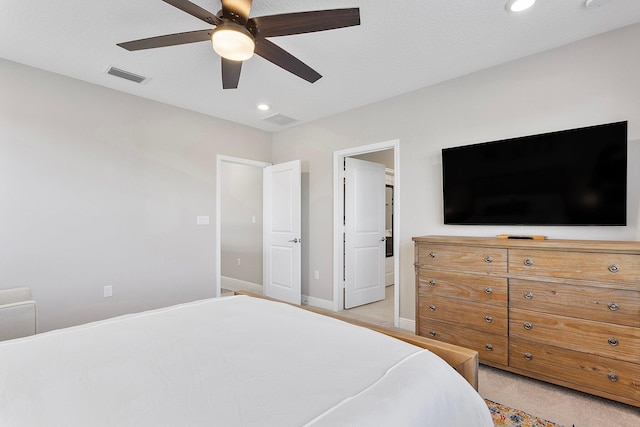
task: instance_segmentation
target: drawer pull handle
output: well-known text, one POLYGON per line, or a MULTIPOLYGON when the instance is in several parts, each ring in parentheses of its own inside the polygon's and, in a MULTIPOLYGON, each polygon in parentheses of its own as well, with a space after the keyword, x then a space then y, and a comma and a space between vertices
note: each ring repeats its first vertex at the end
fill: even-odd
POLYGON ((619 309, 619 305, 616 303, 610 303, 609 302, 608 307, 611 311, 617 311, 619 309))
POLYGON ((616 374, 612 372, 607 375, 610 381, 615 382, 617 382, 618 378, 617 374, 616 374))
POLYGON ((524 260, 524 265, 528 266, 532 266, 533 264, 533 260, 528 258, 524 260))
POLYGON ((487 323, 491 323, 493 319, 492 316, 487 315, 486 317, 485 315, 485 320, 487 323))
POLYGON ((491 351, 493 350, 493 346, 490 344, 486 344, 485 347, 487 351, 491 351))
POLYGON ((491 287, 487 287, 486 289, 485 287, 485 293, 488 294, 492 294, 493 291, 491 287))
POLYGON ((533 329, 532 328, 532 324, 528 322, 525 322, 523 325, 524 329, 529 330, 533 329))
POLYGON ((612 273, 617 273, 619 270, 619 266, 615 264, 611 264, 613 265, 609 265, 608 270, 612 273))
POLYGON ((611 337, 608 339, 608 343, 612 346, 618 346, 619 342, 618 342, 617 338, 613 337, 611 337))
POLYGON ((436 335, 436 331, 432 330, 430 330, 429 333, 430 336, 435 337, 436 335))
POLYGON ((525 360, 530 361, 533 359, 533 355, 530 353, 525 353, 524 356, 525 360))
POLYGON ((433 259, 434 258, 436 258, 436 254, 434 252, 430 252, 429 255, 429 257, 433 259))
POLYGON ((430 279, 432 280, 429 280, 429 285, 431 286, 435 286, 436 283, 434 279, 430 279))
POLYGON ((431 311, 435 311, 436 310, 436 306, 434 305, 430 305, 429 308, 431 311))
POLYGON ((487 256, 486 258, 485 256, 485 262, 487 263, 491 263, 493 260, 491 256, 487 256))
POLYGON ((533 293, 531 292, 525 292, 524 297, 529 300, 533 299, 533 293))

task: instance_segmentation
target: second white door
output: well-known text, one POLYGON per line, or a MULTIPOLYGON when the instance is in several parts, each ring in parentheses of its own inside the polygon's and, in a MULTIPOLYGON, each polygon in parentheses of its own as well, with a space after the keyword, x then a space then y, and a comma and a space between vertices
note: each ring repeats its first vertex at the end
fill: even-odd
POLYGON ((344 273, 345 283, 344 308, 350 308, 385 299, 385 165, 346 157, 345 162, 345 199, 344 203, 345 213, 344 273))
POLYGON ((301 304, 301 181, 300 160, 264 167, 263 184, 264 189, 263 206, 264 225, 263 242, 264 294, 269 297, 295 304, 301 304))

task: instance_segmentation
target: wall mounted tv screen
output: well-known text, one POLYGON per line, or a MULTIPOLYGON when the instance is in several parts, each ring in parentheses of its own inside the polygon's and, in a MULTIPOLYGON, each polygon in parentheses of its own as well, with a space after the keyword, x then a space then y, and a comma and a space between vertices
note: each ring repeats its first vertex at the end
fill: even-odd
POLYGON ((489 225, 574 225, 626 226, 627 170, 627 121, 607 124, 445 149, 442 150, 444 224, 489 225))

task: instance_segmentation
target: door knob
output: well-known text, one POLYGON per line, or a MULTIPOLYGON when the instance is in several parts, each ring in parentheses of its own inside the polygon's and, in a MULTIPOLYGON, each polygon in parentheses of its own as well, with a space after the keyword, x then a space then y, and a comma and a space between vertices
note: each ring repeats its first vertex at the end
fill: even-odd
POLYGON ((386 241, 386 237, 382 237, 380 240, 383 242, 386 241))
POLYGON ((293 239, 288 241, 288 242, 297 243, 301 243, 301 239, 295 238, 293 239))

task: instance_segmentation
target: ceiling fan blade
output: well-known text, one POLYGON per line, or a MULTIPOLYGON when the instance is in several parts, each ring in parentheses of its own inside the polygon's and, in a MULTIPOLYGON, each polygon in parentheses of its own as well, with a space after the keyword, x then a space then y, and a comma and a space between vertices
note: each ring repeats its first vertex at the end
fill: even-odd
POLYGON ((250 19, 250 23, 256 27, 260 37, 271 37, 307 33, 360 25, 360 19, 359 8, 348 8, 346 9, 337 9, 292 13, 258 17, 250 19))
POLYGON ((221 58, 222 62, 222 75, 223 89, 235 89, 237 88, 240 76, 242 64, 242 61, 235 61, 229 60, 225 58, 221 58))
POLYGON ((120 43, 116 44, 126 50, 133 51, 162 47, 191 43, 210 40, 211 38, 212 29, 207 29, 181 33, 171 34, 132 41, 120 43))
POLYGON ((313 83, 322 77, 321 75, 298 59, 278 46, 266 39, 261 38, 256 40, 255 54, 260 56, 278 66, 288 71, 309 82, 313 83))
POLYGON ((212 25, 218 25, 222 22, 216 15, 194 4, 187 0, 162 0, 165 2, 187 13, 208 23, 212 25))
POLYGON ((250 11, 252 6, 252 0, 222 0, 222 6, 223 16, 234 21, 240 24, 244 25, 248 22, 249 18, 250 11))

